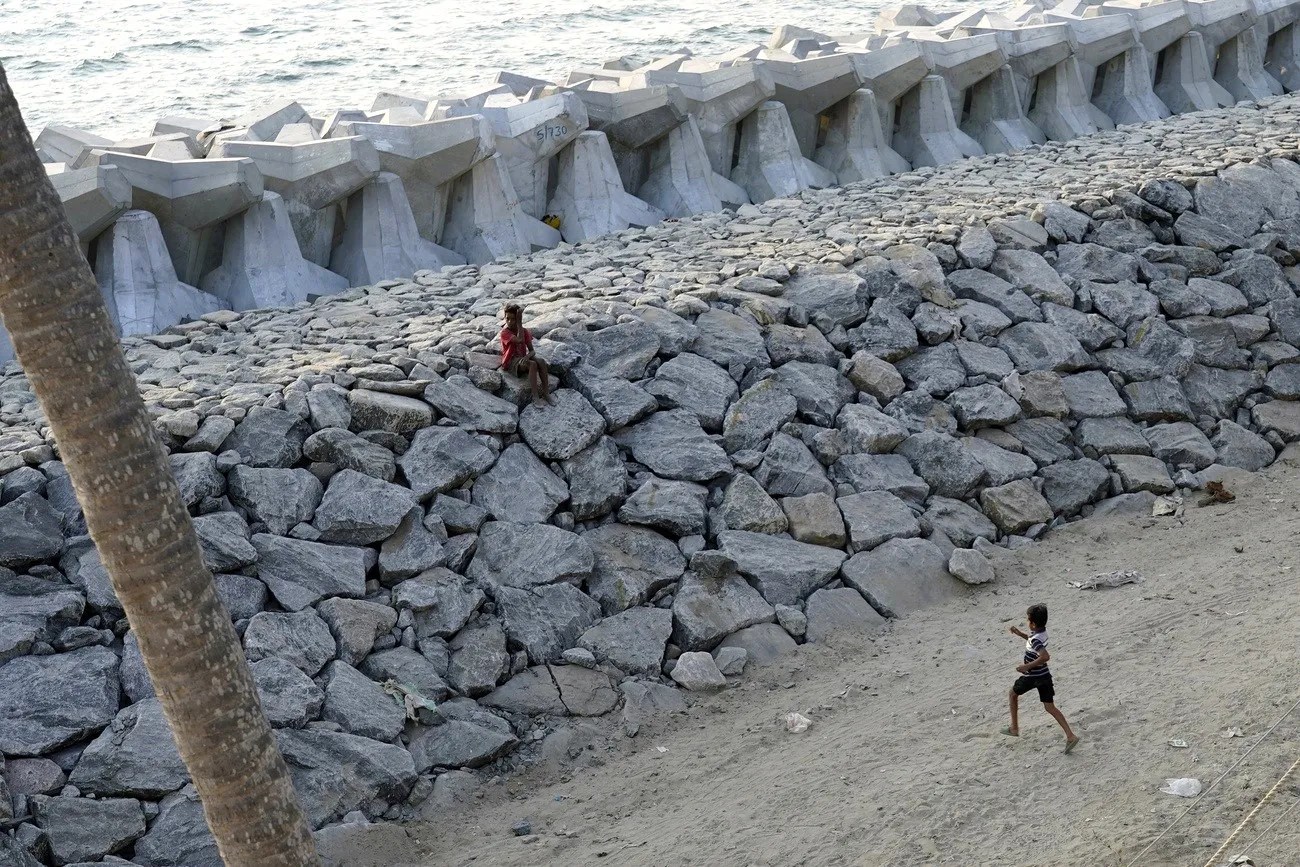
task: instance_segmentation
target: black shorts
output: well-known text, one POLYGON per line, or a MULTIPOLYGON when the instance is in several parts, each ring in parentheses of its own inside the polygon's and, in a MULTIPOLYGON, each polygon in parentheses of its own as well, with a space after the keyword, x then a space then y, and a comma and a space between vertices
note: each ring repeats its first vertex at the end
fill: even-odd
POLYGON ((1052 679, 1049 675, 1041 677, 1021 676, 1014 683, 1012 690, 1017 696, 1023 695, 1032 690, 1037 689, 1042 703, 1054 703, 1054 687, 1052 679))

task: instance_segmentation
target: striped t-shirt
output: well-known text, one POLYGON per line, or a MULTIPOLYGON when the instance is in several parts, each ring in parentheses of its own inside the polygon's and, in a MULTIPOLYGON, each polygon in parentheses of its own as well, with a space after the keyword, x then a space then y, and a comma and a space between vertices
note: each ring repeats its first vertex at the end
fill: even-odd
MULTIPOLYGON (((1037 660, 1042 652, 1047 647, 1048 637, 1045 631, 1032 633, 1027 640, 1023 660, 1024 665, 1029 666, 1037 660)), ((1028 669, 1026 676, 1035 677, 1050 676, 1049 666, 1045 664, 1039 667, 1028 669)))

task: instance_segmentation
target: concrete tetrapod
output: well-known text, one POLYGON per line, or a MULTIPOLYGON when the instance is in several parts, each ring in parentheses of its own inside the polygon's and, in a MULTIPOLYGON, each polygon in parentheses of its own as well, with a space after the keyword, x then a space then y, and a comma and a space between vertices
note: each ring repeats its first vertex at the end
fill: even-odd
POLYGON ((129 210, 122 214, 100 238, 96 248, 95 274, 115 327, 121 335, 154 334, 179 323, 225 307, 222 301, 178 280, 156 216, 147 211, 129 210))
POLYGON ((662 211, 669 217, 683 217, 738 207, 749 202, 749 195, 743 188, 713 171, 696 120, 688 116, 686 121, 673 130, 653 149, 648 180, 637 190, 637 197, 662 211))
POLYGON ((771 101, 764 103, 741 124, 739 146, 739 160, 732 174, 732 180, 744 188, 754 202, 759 202, 794 194, 804 189, 830 187, 837 182, 832 172, 803 156, 790 125, 784 105, 771 101))
MULTIPOLYGON (((279 194, 303 257, 321 266, 328 264, 338 216, 338 204, 377 176, 380 170, 380 160, 370 142, 358 135, 346 138, 284 142, 224 141, 214 145, 209 158, 240 157, 251 159, 262 173, 265 188, 279 194)), ((297 124, 282 127, 281 135, 308 134, 297 124)))
POLYGON ((465 263, 465 257, 422 238, 419 234, 400 179, 394 174, 382 171, 376 179, 348 198, 344 232, 331 257, 330 270, 347 278, 351 286, 364 286, 388 279, 406 278, 421 270, 436 270, 448 265, 465 263))
POLYGON ((739 122, 775 94, 775 85, 769 71, 761 65, 747 64, 718 68, 677 56, 656 61, 621 80, 625 86, 676 85, 686 99, 688 111, 695 118, 714 171, 725 177, 730 176, 739 122))
POLYGON ((882 128, 888 143, 892 138, 899 100, 916 86, 930 73, 932 66, 926 44, 899 36, 891 35, 871 37, 844 49, 850 51, 864 88, 870 89, 875 97, 880 114, 882 128))
POLYGON ((1204 46, 1206 65, 1214 77, 1208 83, 1218 106, 1225 107, 1233 104, 1235 100, 1231 93, 1218 81, 1219 68, 1216 62, 1229 42, 1255 23, 1255 16, 1252 10, 1252 0, 1185 0, 1193 30, 1201 35, 1204 46))
POLYGON ((1269 41, 1265 57, 1264 68, 1271 75, 1289 92, 1300 89, 1300 24, 1292 24, 1275 33, 1269 41))
MULTIPOLYGON (((968 90, 997 72, 1007 61, 996 34, 989 33, 943 39, 935 32, 923 32, 908 34, 923 43, 932 66, 932 72, 943 78, 955 121, 961 122, 968 90)), ((985 151, 968 135, 959 128, 954 130, 954 139, 966 156, 980 156, 985 151)))
POLYGON ((969 117, 963 127, 988 153, 1004 152, 1022 149, 1046 140, 1045 134, 1023 114, 1022 103, 1013 71, 1009 65, 1004 65, 995 73, 972 87, 969 117))
POLYGON ((479 264, 553 247, 560 243, 561 235, 557 230, 524 212, 516 194, 503 156, 493 155, 456 180, 452 186, 442 237, 443 244, 473 264, 479 264))
POLYGON ((491 126, 495 139, 497 152, 503 157, 519 202, 525 213, 539 219, 544 216, 549 187, 550 160, 587 128, 587 113, 582 101, 576 94, 566 92, 522 102, 508 93, 493 95, 482 107, 470 106, 452 107, 447 110, 449 118, 481 113, 491 126))
POLYGON ((1101 89, 1094 88, 1094 104, 1116 124, 1134 124, 1171 116, 1171 111, 1154 92, 1151 79, 1152 57, 1145 47, 1140 44, 1109 60, 1097 72, 1101 89))
POLYGON ((290 306, 348 288, 348 279, 306 260, 301 254, 284 200, 278 193, 267 191, 260 202, 226 224, 222 264, 206 275, 199 285, 204 291, 220 299, 236 310, 290 306))
POLYGON ((1166 50, 1162 74, 1156 82, 1155 91, 1169 109, 1176 114, 1215 109, 1219 104, 1216 90, 1220 88, 1211 77, 1202 35, 1193 29, 1166 50))
POLYGON ((1041 74, 1038 78, 1034 104, 1028 113, 1029 119, 1035 123, 1049 139, 1063 141, 1094 133, 1098 131, 1082 80, 1077 59, 1072 55, 1041 74))
POLYGON ((118 168, 112 165, 100 165, 83 169, 52 173, 50 178, 70 224, 77 235, 84 253, 92 240, 108 227, 122 213, 132 205, 131 186, 118 168))
POLYGON ((59 125, 47 125, 37 136, 34 142, 35 146, 49 158, 46 162, 61 162, 71 166, 86 148, 105 147, 111 146, 113 142, 102 137, 70 127, 59 125))
POLYGON ((556 192, 547 207, 550 212, 561 218, 560 231, 565 242, 575 243, 626 229, 630 226, 643 228, 662 221, 665 213, 624 191, 606 135, 595 130, 581 133, 572 145, 561 152, 558 159, 556 192))
POLYGON ((991 32, 996 36, 1013 74, 1022 112, 1026 111, 1036 88, 1038 76, 1069 57, 1071 52, 1070 31, 1066 24, 1058 22, 1050 24, 1022 25, 1011 24, 987 28, 975 28, 971 32, 991 32))
POLYGON ((910 170, 908 162, 888 145, 880 121, 880 112, 873 91, 864 88, 858 90, 837 107, 831 117, 824 144, 814 153, 814 161, 835 174, 840 185, 910 170))
POLYGON ((120 141, 107 146, 86 146, 81 152, 68 166, 71 170, 113 162, 113 155, 119 153, 153 156, 158 156, 159 145, 172 144, 180 146, 171 150, 176 159, 192 159, 201 158, 203 154, 194 137, 184 133, 168 133, 140 139, 120 141))
POLYGON ((587 109, 589 128, 604 133, 608 139, 625 189, 636 190, 647 181, 654 147, 680 126, 688 117, 685 98, 677 88, 659 85, 624 90, 615 80, 589 79, 576 86, 574 90, 587 109))
POLYGON ((494 153, 494 138, 487 121, 479 114, 407 125, 363 122, 343 122, 338 124, 333 134, 362 136, 377 150, 381 170, 395 174, 401 179, 414 215, 418 231, 426 240, 437 241, 442 231, 452 183, 494 153))
POLYGON ((915 166, 936 166, 959 160, 971 154, 972 149, 981 155, 984 151, 971 137, 958 129, 944 78, 938 75, 929 75, 916 87, 904 95, 899 105, 899 125, 892 145, 915 166))
POLYGON ((131 186, 133 207, 151 212, 157 217, 178 278, 184 283, 195 285, 204 273, 219 262, 223 222, 260 200, 263 190, 262 174, 250 159, 212 159, 175 161, 125 154, 114 154, 113 160, 131 186))
MULTIPOLYGON (((1073 57, 1077 66, 1085 98, 1096 95, 1100 90, 1096 86, 1099 75, 1103 75, 1111 61, 1140 45, 1136 27, 1131 17, 1111 15, 1087 18, 1055 10, 1044 14, 1047 21, 1066 23, 1069 28, 1073 57)), ((1085 106, 1096 129, 1113 129, 1116 123, 1102 108, 1086 100, 1085 106)), ((1149 73, 1140 80, 1128 81, 1127 85, 1136 92, 1149 86, 1149 73)), ((1147 112, 1146 102, 1138 98, 1129 110, 1147 112)), ((1124 69, 1122 63, 1114 70, 1122 76, 1124 69)), ((1123 95, 1123 84, 1118 92, 1123 95)))
POLYGON ((1263 46, 1260 41, 1258 27, 1251 27, 1246 29, 1220 47, 1218 60, 1215 71, 1215 80, 1236 100, 1260 100, 1284 93, 1282 85, 1265 70, 1263 63, 1263 46))

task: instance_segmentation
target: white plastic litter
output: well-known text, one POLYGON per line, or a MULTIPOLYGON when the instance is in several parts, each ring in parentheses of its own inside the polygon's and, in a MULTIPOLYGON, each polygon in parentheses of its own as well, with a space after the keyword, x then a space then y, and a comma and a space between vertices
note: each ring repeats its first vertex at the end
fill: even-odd
POLYGON ((787 731, 791 733, 801 733, 807 730, 811 726, 812 722, 809 718, 797 712, 790 712, 785 715, 784 720, 787 731))
POLYGON ((1227 738, 1240 737, 1244 737, 1243 731, 1238 727, 1232 727, 1225 729, 1222 733, 1222 737, 1227 738))
POLYGON ((1181 778, 1177 779, 1166 779, 1165 785, 1158 790, 1164 793, 1186 798, 1192 798, 1198 796, 1202 790, 1202 785, 1200 781, 1194 778, 1181 778))
POLYGON ((1140 582, 1144 580, 1140 572, 1132 570, 1121 570, 1099 575, 1080 581, 1072 581, 1068 582, 1074 589, 1093 590, 1117 587, 1127 584, 1140 582))
POLYGON ((1175 738, 1168 741, 1168 745, 1175 748, 1184 749, 1189 747, 1188 743, 1182 739, 1175 738))

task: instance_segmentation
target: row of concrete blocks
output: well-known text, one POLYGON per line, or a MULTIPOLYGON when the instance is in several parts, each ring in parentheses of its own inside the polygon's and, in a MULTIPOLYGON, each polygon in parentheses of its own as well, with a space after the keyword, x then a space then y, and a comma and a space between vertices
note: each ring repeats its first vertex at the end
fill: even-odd
POLYGON ((624 60, 573 72, 558 84, 502 72, 494 85, 456 100, 380 94, 370 111, 348 110, 313 119, 297 102, 282 103, 224 124, 168 117, 145 139, 116 143, 67 127, 48 126, 35 140, 123 334, 150 333, 211 310, 290 305, 331 292, 464 262, 483 263, 652 223, 993 152, 998 152, 1300 88, 1300 3, 1293 0, 1177 0, 1157 3, 1119 2, 1090 6, 1070 0, 1051 8, 1036 3, 998 14, 977 10, 941 20, 921 6, 900 6, 883 13, 873 34, 838 41, 805 29, 781 27, 768 44, 705 61, 681 52, 635 69, 624 60), (542 218, 557 215, 559 230, 542 218))

